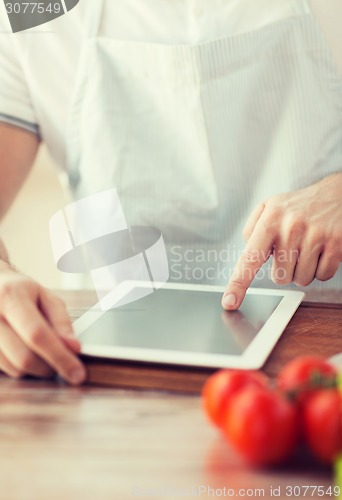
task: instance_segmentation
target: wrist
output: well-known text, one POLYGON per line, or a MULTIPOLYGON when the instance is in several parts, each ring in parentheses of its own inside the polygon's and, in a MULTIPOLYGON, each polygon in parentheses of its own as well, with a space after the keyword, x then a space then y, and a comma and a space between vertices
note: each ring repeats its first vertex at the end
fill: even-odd
POLYGON ((328 193, 332 194, 337 193, 335 192, 340 193, 342 184, 342 172, 339 172, 332 174, 322 179, 312 186, 315 190, 317 195, 320 194, 324 194, 328 193))

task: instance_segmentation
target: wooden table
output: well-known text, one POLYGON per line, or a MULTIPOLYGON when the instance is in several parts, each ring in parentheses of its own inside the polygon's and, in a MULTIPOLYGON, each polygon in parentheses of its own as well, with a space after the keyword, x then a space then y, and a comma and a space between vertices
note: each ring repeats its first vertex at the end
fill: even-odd
MULTIPOLYGON (((129 390, 88 386, 77 388, 68 387, 64 383, 28 380, 16 381, 1 377, 0 382, 0 500, 7 500, 131 499, 140 498, 215 498, 227 496, 258 498, 292 498, 299 489, 291 491, 290 487, 307 485, 328 487, 334 483, 332 471, 318 466, 305 457, 298 457, 289 467, 267 471, 258 471, 246 467, 212 427, 208 425, 202 413, 199 397, 164 392, 129 390), (280 487, 280 496, 271 496, 271 489, 280 487), (213 491, 204 492, 209 486, 213 491)), ((289 325, 265 366, 265 372, 274 375, 284 363, 293 356, 305 353, 318 353, 328 356, 342 350, 342 292, 327 292, 323 294, 310 294, 289 325)), ((63 293, 74 317, 90 306, 94 298, 85 293, 63 293)), ((326 495, 318 497, 307 494, 307 498, 336 498, 326 495)), ((298 498, 304 498, 303 488, 298 498)))

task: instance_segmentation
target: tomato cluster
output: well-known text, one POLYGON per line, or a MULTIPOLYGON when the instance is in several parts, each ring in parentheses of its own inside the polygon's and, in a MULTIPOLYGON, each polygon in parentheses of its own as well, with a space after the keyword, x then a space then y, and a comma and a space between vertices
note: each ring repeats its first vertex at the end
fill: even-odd
POLYGON ((211 422, 220 428, 232 446, 246 458, 249 463, 260 466, 274 465, 285 461, 293 455, 299 443, 304 441, 316 458, 327 464, 331 464, 342 450, 342 396, 337 387, 337 373, 334 367, 322 358, 314 356, 302 356, 291 361, 281 370, 275 382, 271 384, 270 380, 260 372, 252 371, 221 370, 213 374, 207 381, 203 388, 202 397, 204 409, 211 422))

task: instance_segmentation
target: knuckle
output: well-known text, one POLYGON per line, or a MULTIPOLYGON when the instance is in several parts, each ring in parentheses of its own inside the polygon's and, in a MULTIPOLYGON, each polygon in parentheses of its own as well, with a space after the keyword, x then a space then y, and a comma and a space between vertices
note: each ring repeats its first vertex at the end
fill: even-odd
POLYGON ((30 294, 34 293, 34 295, 37 291, 39 287, 40 288, 38 284, 31 279, 25 279, 25 278, 21 280, 20 284, 20 288, 23 289, 25 293, 29 293, 30 294))
POLYGON ((17 278, 17 277, 1 284, 0 289, 0 301, 4 307, 11 307, 17 304, 23 296, 27 295, 31 295, 36 293, 37 286, 34 281, 24 278, 17 278))
POLYGON ((327 245, 324 251, 324 256, 327 261, 331 263, 332 263, 338 260, 338 258, 337 249, 330 245, 327 245))
POLYGON ((252 264, 257 263, 260 259, 259 251, 255 250, 245 250, 243 253, 243 259, 246 265, 247 264, 252 264))
POLYGON ((282 217, 283 217, 284 211, 283 207, 279 205, 273 204, 269 205, 267 205, 263 214, 263 219, 266 226, 271 227, 278 224, 282 217))
POLYGON ((232 285, 232 286, 240 289, 244 289, 245 288, 244 281, 242 279, 238 278, 234 278, 230 281, 230 285, 232 285))
POLYGON ((17 296, 17 284, 11 281, 9 281, 4 283, 0 286, 0 300, 2 304, 6 304, 13 301, 14 300, 16 300, 17 296))
POLYGON ((61 308, 65 308, 65 304, 63 300, 59 297, 54 295, 51 295, 48 297, 51 304, 56 307, 61 308))
POLYGON ((342 235, 338 234, 333 234, 328 240, 325 246, 325 248, 324 252, 327 256, 330 259, 337 260, 340 262, 342 258, 342 235))
POLYGON ((307 229, 307 223, 300 214, 289 214, 286 218, 286 222, 285 222, 288 235, 290 239, 299 237, 305 233, 307 229))
POLYGON ((310 242, 312 247, 319 245, 321 245, 325 243, 327 238, 326 237, 326 232, 324 227, 320 226, 315 226, 317 227, 314 227, 311 233, 310 242))
POLYGON ((42 345, 44 342, 46 337, 46 333, 44 327, 40 325, 37 325, 30 330, 28 334, 29 339, 32 345, 37 346, 42 345))

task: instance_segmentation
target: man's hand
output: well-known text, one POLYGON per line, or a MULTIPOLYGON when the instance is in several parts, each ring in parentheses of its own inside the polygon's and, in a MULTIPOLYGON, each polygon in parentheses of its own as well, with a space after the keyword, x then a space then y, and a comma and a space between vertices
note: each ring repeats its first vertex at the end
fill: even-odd
POLYGON ((79 342, 73 335, 72 326, 64 304, 59 298, 32 280, 12 270, 8 264, 0 262, 0 370, 13 377, 17 378, 27 375, 32 375, 38 377, 50 377, 57 373, 70 383, 76 385, 83 382, 86 375, 85 370, 76 354, 80 348, 79 342))
POLYGON ((243 231, 246 246, 236 265, 223 297, 222 302, 223 307, 228 310, 236 310, 241 304, 247 290, 260 268, 273 255, 272 279, 276 284, 287 285, 293 281, 300 286, 307 286, 316 278, 322 281, 330 280, 337 271, 342 260, 342 172, 330 176, 311 186, 292 193, 286 193, 275 196, 256 207, 250 216, 243 231))
MULTIPOLYGON (((85 370, 76 354, 80 348, 79 342, 72 334, 72 326, 63 302, 46 289, 28 278, 14 271, 6 261, 8 257, 0 240, 0 370, 13 377, 20 377, 27 374, 40 377, 49 377, 57 373, 72 384, 80 384, 85 378, 85 370)), ((0 123, 0 219, 5 215, 30 171, 39 146, 39 137, 22 129, 0 123)))

